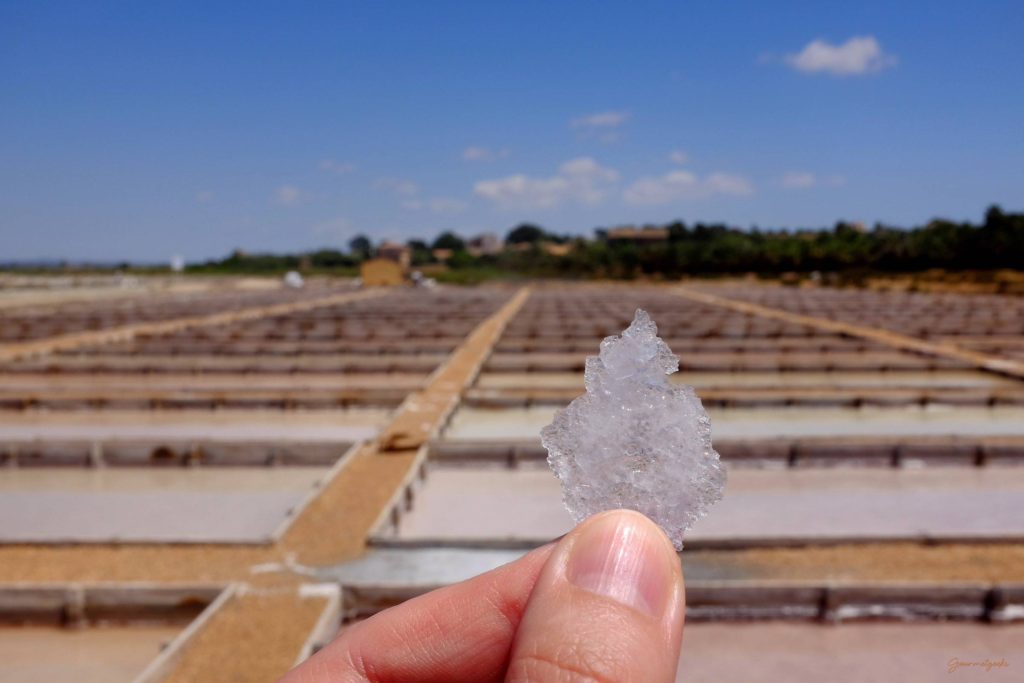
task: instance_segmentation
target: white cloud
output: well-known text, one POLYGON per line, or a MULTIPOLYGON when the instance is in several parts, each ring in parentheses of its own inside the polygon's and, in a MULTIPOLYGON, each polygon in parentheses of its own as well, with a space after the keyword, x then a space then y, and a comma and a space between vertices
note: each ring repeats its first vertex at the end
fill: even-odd
POLYGON ((897 61, 896 57, 885 53, 876 39, 872 36, 854 36, 841 45, 833 45, 821 39, 814 40, 803 48, 799 53, 786 55, 784 59, 791 66, 797 70, 806 73, 819 73, 823 72, 838 76, 861 75, 880 71, 894 65, 897 61))
POLYGON ((818 186, 833 187, 838 187, 844 185, 846 181, 844 176, 838 175, 833 175, 822 177, 810 172, 802 171, 791 171, 786 173, 781 177, 780 182, 781 186, 788 189, 806 189, 818 186))
POLYGON ((319 164, 319 169, 325 172, 340 174, 350 173, 356 170, 355 164, 348 162, 341 162, 331 159, 324 159, 319 164))
POLYGON ((567 161, 559 167, 558 173, 552 177, 539 178, 518 174, 498 179, 478 181, 474 187, 474 194, 507 208, 548 208, 569 202, 588 204, 597 204, 606 197, 612 184, 618 180, 618 174, 615 170, 604 167, 588 156, 567 161))
POLYGON ((742 176, 734 174, 720 172, 716 172, 708 176, 704 183, 709 194, 719 194, 737 196, 747 196, 754 193, 754 189, 752 184, 749 180, 742 176))
POLYGON ((399 196, 410 197, 419 193, 419 186, 413 181, 396 178, 385 177, 377 180, 374 185, 375 188, 387 190, 399 196))
POLYGON ((611 169, 602 166, 592 158, 588 157, 580 157, 568 161, 562 164, 559 168, 559 172, 564 176, 574 179, 585 179, 592 181, 612 182, 618 179, 618 173, 611 169))
POLYGON ((215 194, 211 191, 201 191, 196 193, 196 201, 201 204, 208 204, 212 203, 215 194))
POLYGON ((679 164, 685 164, 689 159, 689 155, 685 152, 681 150, 673 150, 669 155, 669 160, 674 163, 679 164))
POLYGON ((570 128, 576 130, 584 137, 596 137, 603 142, 613 142, 619 138, 619 128, 628 121, 631 116, 629 111, 605 111, 576 118, 570 121, 570 128))
POLYGON ((684 170, 675 170, 661 176, 655 177, 649 176, 638 179, 625 189, 623 197, 627 203, 637 205, 650 205, 671 203, 677 201, 701 199, 715 195, 744 196, 752 194, 754 189, 751 183, 745 178, 738 175, 719 172, 713 173, 703 179, 694 173, 684 170))
POLYGON ((277 202, 283 205, 295 205, 303 198, 303 194, 300 189, 292 185, 282 185, 276 189, 275 194, 277 202))
POLYGON ((808 172, 792 171, 786 173, 782 176, 781 183, 783 187, 790 189, 803 189, 813 187, 817 182, 817 178, 815 174, 808 172))
POLYGON ((509 152, 507 148, 497 149, 493 149, 483 146, 470 146, 465 149, 462 154, 462 158, 466 161, 485 162, 494 161, 508 156, 509 152))
POLYGON ((637 180, 624 191, 624 199, 631 204, 658 204, 667 203, 680 199, 698 197, 701 193, 700 181, 694 173, 682 170, 676 170, 659 177, 644 177, 637 180))
POLYGON ((624 111, 607 111, 591 114, 573 119, 570 123, 571 128, 584 129, 607 128, 613 128, 623 125, 629 118, 631 113, 624 111))

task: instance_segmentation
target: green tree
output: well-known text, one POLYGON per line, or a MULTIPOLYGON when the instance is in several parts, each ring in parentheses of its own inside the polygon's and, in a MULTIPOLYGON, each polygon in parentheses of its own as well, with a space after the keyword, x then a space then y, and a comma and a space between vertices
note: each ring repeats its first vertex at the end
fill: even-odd
POLYGON ((512 244, 531 243, 536 243, 546 238, 547 234, 544 229, 536 225, 527 223, 523 223, 511 230, 506 237, 506 243, 512 244))
POLYGON ((349 267, 353 266, 355 262, 352 256, 347 255, 336 249, 328 249, 324 248, 310 253, 309 258, 310 265, 316 268, 332 268, 349 267))
POLYGON ((352 238, 348 244, 351 254, 361 260, 365 260, 371 256, 373 251, 372 241, 366 236, 361 234, 352 238))
POLYGON ((411 239, 407 241, 406 246, 410 249, 411 255, 411 264, 417 266, 432 262, 433 258, 430 248, 425 241, 417 239, 411 239))
POLYGON ((465 244, 464 240, 453 232, 447 231, 439 235, 434 241, 432 245, 432 249, 448 249, 454 251, 460 251, 465 249, 465 244))

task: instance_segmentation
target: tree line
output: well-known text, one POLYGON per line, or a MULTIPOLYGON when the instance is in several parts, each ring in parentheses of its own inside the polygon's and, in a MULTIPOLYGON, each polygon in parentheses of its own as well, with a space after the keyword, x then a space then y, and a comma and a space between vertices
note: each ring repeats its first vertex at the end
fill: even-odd
MULTIPOLYGON (((917 272, 933 268, 952 270, 985 270, 1006 268, 1024 270, 1024 213, 1009 213, 996 206, 989 208, 981 224, 935 219, 924 225, 909 229, 879 224, 869 228, 841 221, 828 229, 804 230, 777 230, 743 229, 720 224, 673 222, 661 227, 665 240, 615 240, 608 231, 599 229, 593 239, 553 233, 538 225, 520 224, 505 235, 505 248, 497 253, 479 253, 464 237, 445 231, 430 242, 416 239, 407 242, 414 267, 444 262, 450 272, 476 273, 480 277, 499 276, 609 278, 757 273, 766 275, 820 271, 917 272)), ((226 258, 192 266, 192 270, 230 272, 273 272, 303 268, 318 271, 353 271, 361 261, 374 255, 375 246, 367 236, 353 237, 346 250, 324 249, 298 255, 248 254, 237 252, 226 258)))

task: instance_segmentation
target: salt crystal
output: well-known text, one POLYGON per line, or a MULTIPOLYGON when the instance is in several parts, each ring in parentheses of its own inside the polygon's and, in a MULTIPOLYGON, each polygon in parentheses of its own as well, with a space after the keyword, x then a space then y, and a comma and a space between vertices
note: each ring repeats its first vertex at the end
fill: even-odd
POLYGON ((705 515, 709 507, 721 499, 727 475, 712 444, 710 421, 692 387, 670 385, 667 376, 678 371, 678 359, 657 335, 657 326, 645 311, 638 309, 631 325, 620 335, 603 339, 599 356, 587 358, 585 377, 586 392, 556 414, 552 423, 540 432, 550 466, 562 484, 564 504, 577 522, 603 510, 626 508, 644 513, 663 529, 678 550, 682 548, 684 532, 705 515))

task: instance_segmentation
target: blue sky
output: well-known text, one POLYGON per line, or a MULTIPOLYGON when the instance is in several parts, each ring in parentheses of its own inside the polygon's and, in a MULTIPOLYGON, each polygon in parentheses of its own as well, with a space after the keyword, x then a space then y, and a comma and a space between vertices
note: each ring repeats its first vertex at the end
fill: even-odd
POLYGON ((624 223, 720 220, 743 226, 820 226, 842 219, 912 225, 934 216, 977 220, 989 203, 1024 209, 1024 2, 946 2, 554 2, 196 3, 0 2, 0 258, 165 259, 178 252, 190 260, 220 255, 234 248, 288 251, 343 244, 360 231, 378 239, 430 236, 446 228, 466 234, 503 231, 525 219, 565 233, 624 223))

